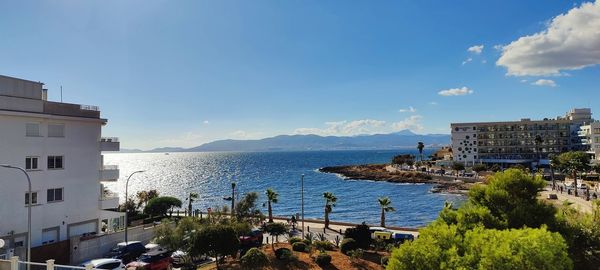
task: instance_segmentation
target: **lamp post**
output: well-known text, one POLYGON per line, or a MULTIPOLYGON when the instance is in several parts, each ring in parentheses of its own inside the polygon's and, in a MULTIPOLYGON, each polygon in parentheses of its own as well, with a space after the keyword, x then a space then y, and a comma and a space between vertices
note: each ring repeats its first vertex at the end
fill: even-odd
POLYGON ((301 208, 302 226, 302 237, 303 239, 305 234, 304 219, 304 176, 306 175, 302 174, 301 177, 301 208))
POLYGON ((128 213, 127 209, 128 197, 128 184, 131 177, 135 174, 145 172, 142 170, 138 171, 136 171, 130 174, 126 181, 125 198, 125 243, 129 242, 128 241, 128 213))
POLYGON ((28 224, 27 245, 27 261, 30 262, 31 260, 31 216, 32 196, 32 192, 31 181, 29 176, 25 169, 18 167, 5 164, 0 164, 0 167, 7 168, 9 168, 19 170, 24 173, 27 179, 28 183, 28 199, 27 203, 28 213, 28 224))

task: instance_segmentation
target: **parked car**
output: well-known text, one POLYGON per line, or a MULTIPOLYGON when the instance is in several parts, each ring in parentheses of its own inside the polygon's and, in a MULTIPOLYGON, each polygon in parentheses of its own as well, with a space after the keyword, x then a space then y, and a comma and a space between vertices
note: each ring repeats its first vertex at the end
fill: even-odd
POLYGON ((242 236, 239 237, 239 238, 241 246, 246 247, 254 247, 262 245, 263 241, 263 234, 261 230, 255 229, 246 235, 242 236))
POLYGON ((171 256, 171 252, 164 250, 158 250, 160 251, 155 251, 143 254, 139 257, 137 261, 134 261, 127 264, 127 269, 133 268, 134 269, 138 269, 142 268, 146 270, 171 270, 173 267, 173 259, 171 256))
POLYGON ((146 252, 146 250, 144 246, 141 242, 137 241, 131 241, 127 242, 123 242, 119 243, 114 247, 103 257, 107 258, 120 259, 124 262, 122 263, 127 263, 136 259, 142 254, 146 252))
POLYGON ((104 258, 102 259, 96 259, 85 262, 80 265, 80 266, 84 267, 89 264, 91 264, 92 265, 94 269, 118 270, 121 270, 125 268, 125 266, 120 259, 104 258))
POLYGON ((584 183, 578 183, 577 186, 579 189, 588 189, 588 186, 584 183))
POLYGON ((166 249, 157 244, 153 243, 150 243, 145 245, 145 253, 147 253, 155 251, 159 251, 166 250, 166 249))

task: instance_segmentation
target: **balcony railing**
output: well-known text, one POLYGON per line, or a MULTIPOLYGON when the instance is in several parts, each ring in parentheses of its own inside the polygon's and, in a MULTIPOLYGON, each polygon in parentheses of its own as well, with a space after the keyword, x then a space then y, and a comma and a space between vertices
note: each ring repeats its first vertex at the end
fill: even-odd
POLYGON ((99 180, 102 181, 115 181, 119 179, 120 173, 119 169, 117 165, 104 165, 99 171, 99 180))
POLYGON ((102 137, 100 140, 100 150, 103 151, 119 151, 120 149, 120 143, 118 138, 116 137, 102 137))

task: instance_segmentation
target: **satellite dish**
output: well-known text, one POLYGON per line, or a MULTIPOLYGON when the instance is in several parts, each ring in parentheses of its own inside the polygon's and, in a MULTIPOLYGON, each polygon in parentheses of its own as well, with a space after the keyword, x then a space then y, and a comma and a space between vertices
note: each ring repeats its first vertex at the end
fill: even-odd
POLYGON ((3 248, 5 244, 5 241, 2 239, 0 239, 0 248, 3 248))

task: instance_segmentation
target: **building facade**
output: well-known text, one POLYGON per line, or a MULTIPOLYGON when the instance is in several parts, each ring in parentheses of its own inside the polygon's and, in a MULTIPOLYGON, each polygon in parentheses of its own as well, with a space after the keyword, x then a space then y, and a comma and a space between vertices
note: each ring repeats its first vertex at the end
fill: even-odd
POLYGON ((98 107, 47 101, 47 93, 42 83, 4 76, 0 76, 0 164, 7 164, 25 169, 30 176, 32 184, 32 197, 27 196, 27 179, 23 173, 15 169, 0 167, 0 238, 6 241, 5 250, 26 245, 27 239, 27 201, 32 200, 32 247, 53 243, 79 236, 99 234, 103 231, 117 230, 123 226, 124 214, 116 211, 119 201, 118 196, 105 189, 102 182, 107 181, 116 181, 119 177, 119 169, 115 166, 104 166, 102 151, 119 151, 118 139, 112 138, 101 138, 102 126, 106 125, 107 120, 100 117, 98 107))
POLYGON ((512 164, 522 164, 528 166, 539 164, 548 164, 548 155, 569 151, 587 150, 588 146, 581 141, 580 130, 581 126, 593 122, 591 110, 587 108, 573 109, 564 116, 553 119, 546 118, 542 120, 521 119, 520 121, 461 123, 451 123, 453 161, 463 162, 467 165, 482 163, 499 164, 503 166, 508 166, 512 164))
POLYGON ((587 125, 584 125, 580 127, 579 135, 583 144, 587 146, 587 153, 591 155, 591 159, 592 159, 594 163, 598 163, 600 160, 600 122, 594 121, 587 125))

